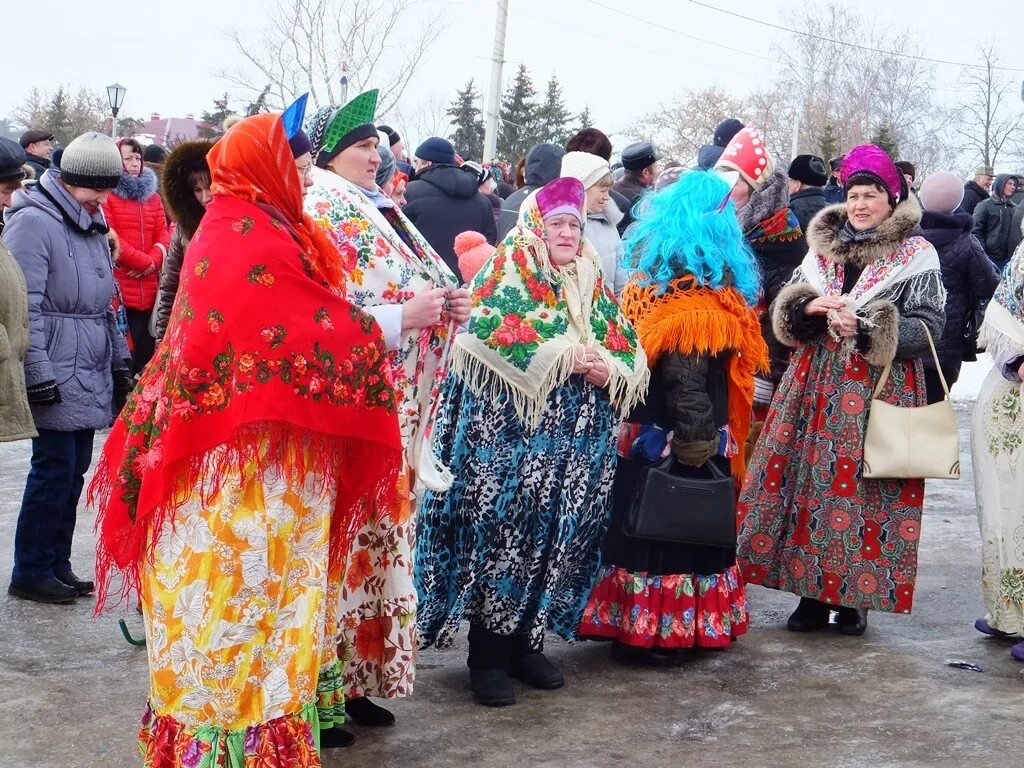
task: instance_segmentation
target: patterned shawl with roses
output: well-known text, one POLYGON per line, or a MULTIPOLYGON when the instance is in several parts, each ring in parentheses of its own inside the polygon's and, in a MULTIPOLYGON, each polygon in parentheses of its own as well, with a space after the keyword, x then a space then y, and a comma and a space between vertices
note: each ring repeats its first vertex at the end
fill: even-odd
MULTIPOLYGON (((351 183, 329 170, 313 168, 314 185, 306 192, 305 211, 332 235, 341 258, 341 266, 347 280, 347 295, 359 307, 401 304, 428 287, 458 288, 458 280, 436 252, 396 207, 381 211, 351 183)), ((394 381, 402 394, 399 418, 407 459, 412 466, 420 468, 419 479, 428 480, 419 460, 424 445, 429 444, 434 409, 445 373, 445 363, 452 336, 451 324, 443 317, 441 324, 431 328, 403 332, 399 348, 392 355, 394 381)), ((451 477, 439 466, 440 476, 451 477)))
POLYGON ((604 279, 596 250, 583 238, 576 260, 559 268, 550 261, 541 214, 533 194, 524 201, 517 225, 506 237, 472 282, 472 310, 468 331, 456 337, 450 367, 476 394, 494 397, 508 395, 523 423, 531 426, 540 421, 549 393, 568 379, 574 366, 573 349, 582 344, 598 351, 612 373, 608 387, 613 404, 625 415, 646 394, 649 376, 646 357, 631 323, 622 313, 604 279))
POLYGON ((89 495, 99 505, 97 557, 98 610, 103 608, 113 572, 123 571, 122 597, 138 588, 141 564, 156 542, 155 535, 192 493, 213 498, 224 475, 248 466, 305 481, 308 472, 338 487, 331 528, 330 555, 333 563, 346 555, 369 506, 388 504, 394 497, 401 458, 397 397, 390 374, 384 341, 373 319, 342 298, 342 289, 330 283, 332 247, 302 213, 299 182, 284 131, 251 117, 263 129, 247 137, 240 123, 219 144, 224 168, 213 170, 215 196, 189 246, 182 268, 180 288, 166 335, 108 436, 89 495))

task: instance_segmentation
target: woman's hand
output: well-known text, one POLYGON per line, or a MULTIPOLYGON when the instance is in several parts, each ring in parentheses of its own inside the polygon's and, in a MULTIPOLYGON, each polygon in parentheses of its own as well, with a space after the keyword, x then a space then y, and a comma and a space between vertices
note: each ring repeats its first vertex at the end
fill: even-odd
POLYGON ((837 298, 821 296, 810 301, 804 306, 804 314, 811 316, 823 316, 827 315, 829 311, 845 309, 846 305, 843 301, 837 298))
POLYGON ((444 306, 447 289, 441 288, 429 288, 418 293, 402 305, 402 331, 433 327, 439 323, 444 306))
POLYGON ((600 388, 606 387, 610 378, 610 371, 605 361, 595 352, 588 350, 588 362, 590 366, 590 370, 584 374, 584 379, 588 382, 600 388))
POLYGON ((843 309, 835 312, 829 315, 829 325, 836 334, 843 338, 851 338, 856 336, 858 328, 858 318, 847 310, 843 309))
POLYGON ((463 288, 449 290, 446 295, 447 303, 447 311, 452 320, 459 325, 466 323, 469 319, 471 310, 470 290, 463 288))
POLYGON ((589 373, 592 367, 592 353, 584 345, 576 345, 572 350, 574 365, 572 371, 573 374, 578 374, 585 375, 589 373))

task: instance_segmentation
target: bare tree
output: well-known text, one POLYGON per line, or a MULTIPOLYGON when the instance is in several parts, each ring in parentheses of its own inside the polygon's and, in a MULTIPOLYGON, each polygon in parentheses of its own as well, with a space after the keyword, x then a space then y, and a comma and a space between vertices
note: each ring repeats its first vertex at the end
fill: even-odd
POLYGON ((1003 150, 1017 149, 1011 142, 1020 140, 1019 133, 1024 125, 1024 110, 1010 106, 1015 100, 1016 82, 1001 75, 998 69, 998 56, 990 45, 981 49, 979 58, 980 68, 964 69, 961 80, 967 92, 965 100, 960 103, 960 117, 953 131, 963 140, 966 151, 971 152, 973 161, 980 161, 989 166, 994 166, 1003 150))
POLYGON ((717 87, 687 91, 671 103, 659 105, 658 109, 641 117, 626 133, 638 139, 654 141, 663 155, 668 159, 686 162, 694 159, 700 146, 711 143, 715 128, 723 120, 730 117, 739 117, 744 113, 741 100, 717 87))
POLYGON ((73 90, 71 86, 61 85, 53 93, 37 87, 32 87, 22 104, 11 112, 13 116, 19 123, 29 127, 44 128, 53 133, 59 143, 65 145, 79 135, 87 131, 103 129, 107 113, 106 96, 83 87, 73 90))
POLYGON ((381 122, 388 122, 400 132, 410 155, 422 140, 435 136, 446 137, 450 132, 451 119, 447 113, 448 105, 441 93, 433 91, 423 97, 409 108, 398 106, 393 109, 390 115, 382 117, 381 122))
POLYGON ((265 7, 267 25, 254 40, 244 36, 236 28, 226 33, 247 63, 246 69, 219 73, 222 77, 254 99, 269 82, 268 106, 280 108, 307 90, 314 106, 318 107, 341 101, 341 78, 345 76, 352 89, 349 96, 372 87, 380 88, 378 113, 383 114, 392 110, 400 99, 421 61, 446 26, 445 16, 432 8, 430 14, 417 17, 410 10, 414 0, 269 0, 265 7))

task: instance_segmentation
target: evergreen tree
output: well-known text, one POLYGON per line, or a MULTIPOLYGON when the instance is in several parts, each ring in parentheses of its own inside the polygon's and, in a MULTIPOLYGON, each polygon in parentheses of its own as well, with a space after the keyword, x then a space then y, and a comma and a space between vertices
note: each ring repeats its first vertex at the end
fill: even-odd
POLYGON ((472 77, 462 90, 458 91, 455 98, 446 111, 452 130, 447 136, 462 157, 468 160, 482 160, 484 144, 484 124, 481 110, 478 105, 480 97, 472 77))
POLYGON ((245 110, 245 116, 254 116, 268 111, 267 103, 267 99, 270 91, 271 85, 268 83, 258 96, 255 101, 249 103, 245 110))
POLYGON ((521 65, 513 81, 508 87, 502 100, 500 112, 500 124, 497 145, 497 152, 500 157, 514 163, 519 158, 525 156, 533 144, 533 138, 536 134, 536 114, 538 109, 535 90, 525 65, 521 65))
POLYGON ((891 125, 887 121, 883 121, 870 139, 870 143, 877 145, 882 149, 894 160, 900 159, 899 152, 899 143, 891 125))
POLYGON ((548 83, 544 101, 537 111, 536 119, 537 129, 536 142, 542 142, 563 145, 571 133, 570 123, 572 116, 566 107, 563 98, 562 92, 557 76, 553 75, 548 83))
POLYGON ((825 125, 821 135, 818 140, 818 150, 821 156, 828 162, 831 158, 836 157, 839 153, 839 140, 835 132, 834 125, 830 122, 825 125))
POLYGON ((589 105, 585 105, 583 110, 578 117, 578 130, 582 130, 588 128, 593 127, 593 123, 589 107, 589 105))
POLYGON ((229 95, 225 92, 221 98, 214 99, 214 111, 203 111, 201 118, 207 125, 199 127, 198 133, 201 138, 218 138, 222 133, 222 124, 226 118, 235 113, 228 105, 229 101, 229 95))
POLYGON ((53 133, 58 144, 64 147, 76 137, 75 130, 71 123, 71 104, 63 87, 59 87, 51 98, 46 110, 42 123, 49 131, 53 133))

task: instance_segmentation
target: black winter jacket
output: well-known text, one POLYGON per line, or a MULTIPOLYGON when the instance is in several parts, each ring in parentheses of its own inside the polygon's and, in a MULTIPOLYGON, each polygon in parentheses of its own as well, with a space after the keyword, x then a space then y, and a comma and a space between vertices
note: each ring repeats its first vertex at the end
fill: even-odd
POLYGON ((806 231, 811 220, 819 211, 828 206, 828 202, 826 201, 823 188, 817 187, 811 187, 800 191, 790 196, 790 208, 796 216, 803 231, 806 231))
POLYGON ((559 177, 561 172, 561 162, 565 151, 555 144, 540 144, 534 146, 528 154, 525 169, 525 186, 505 198, 497 226, 497 241, 503 240, 510 230, 516 225, 522 203, 532 192, 559 177))
POLYGON ((634 220, 632 209, 644 194, 651 189, 628 177, 623 177, 612 187, 612 193, 616 198, 616 202, 624 216, 618 227, 619 234, 623 235, 628 227, 634 220), (625 201, 625 208, 619 201, 625 201))
MULTIPOLYGON (((997 270, 972 232, 974 221, 967 213, 945 214, 924 210, 921 222, 922 234, 937 250, 941 266, 942 281, 947 291, 945 324, 942 336, 937 341, 937 350, 942 368, 958 367, 963 361, 964 335, 966 320, 978 304, 987 303, 995 291, 999 278, 997 270)), ((930 354, 922 359, 928 367, 934 367, 930 354)))
POLYGON ((964 186, 964 197, 957 211, 973 215, 978 205, 983 201, 989 198, 991 194, 973 180, 970 180, 964 186))
POLYGON ((1011 256, 1015 253, 1017 248, 1024 237, 1024 210, 1024 202, 1017 205, 1012 220, 1009 241, 1009 252, 1011 256))
POLYGON ((768 312, 760 316, 762 335, 769 349, 771 361, 771 380, 777 384, 787 369, 792 351, 777 339, 772 328, 770 308, 781 290, 789 280, 807 253, 806 236, 800 238, 789 242, 748 243, 754 253, 763 280, 764 306, 768 308, 768 312))
POLYGON ((999 193, 1005 184, 1012 176, 1008 174, 1001 174, 996 177, 993 187, 995 191, 989 198, 978 205, 974 212, 974 234, 978 237, 990 259, 994 261, 1001 270, 1013 253, 1009 248, 1012 223, 1016 207, 1010 200, 999 197, 999 193))
POLYGON ((408 186, 406 192, 407 204, 402 211, 456 275, 462 280, 454 247, 455 236, 470 230, 482 233, 490 244, 496 244, 496 230, 494 210, 489 199, 479 192, 476 175, 472 172, 453 165, 437 165, 424 168, 408 186))

